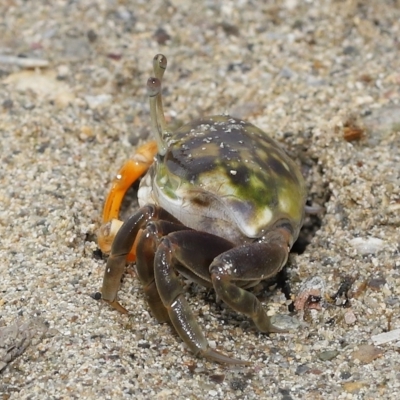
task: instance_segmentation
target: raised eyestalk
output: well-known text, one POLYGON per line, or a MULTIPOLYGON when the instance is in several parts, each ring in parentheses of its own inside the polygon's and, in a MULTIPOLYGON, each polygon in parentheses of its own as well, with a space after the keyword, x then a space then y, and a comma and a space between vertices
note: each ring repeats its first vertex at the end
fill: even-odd
POLYGON ((160 53, 153 58, 153 68, 155 76, 148 79, 147 88, 150 101, 150 111, 152 132, 156 139, 158 147, 158 153, 163 156, 166 152, 167 147, 165 139, 169 135, 169 131, 167 125, 164 114, 162 101, 161 86, 162 78, 167 66, 167 60, 165 56, 160 53))

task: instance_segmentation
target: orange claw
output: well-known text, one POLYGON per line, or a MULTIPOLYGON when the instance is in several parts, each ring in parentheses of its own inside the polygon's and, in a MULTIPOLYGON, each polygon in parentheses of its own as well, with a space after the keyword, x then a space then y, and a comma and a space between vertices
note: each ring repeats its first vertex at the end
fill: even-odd
POLYGON ((149 169, 157 152, 157 145, 155 141, 151 141, 139 147, 132 159, 125 163, 123 167, 119 171, 115 179, 114 177, 112 186, 105 203, 103 211, 103 223, 107 223, 113 219, 118 219, 118 217, 122 201, 127 191, 132 185, 136 181, 149 169))
MULTIPOLYGON (((97 231, 98 245, 103 253, 108 254, 111 252, 111 247, 115 237, 118 231, 124 222, 116 219, 112 219, 111 221, 107 223, 102 225, 97 231)), ((136 248, 139 237, 140 238, 142 230, 140 229, 132 247, 130 251, 126 257, 127 262, 134 262, 136 259, 136 248)))

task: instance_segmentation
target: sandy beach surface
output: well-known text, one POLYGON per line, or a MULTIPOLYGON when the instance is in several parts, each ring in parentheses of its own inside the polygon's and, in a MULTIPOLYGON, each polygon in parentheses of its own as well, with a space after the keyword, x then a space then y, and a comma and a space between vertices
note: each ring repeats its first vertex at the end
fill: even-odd
MULTIPOLYGON (((400 0, 310 0, 242 1, 125 0, 41 1, 3 0, 0 4, 0 399, 295 399, 400 399, 400 0), (292 317, 289 333, 265 335, 256 331, 248 319, 217 303, 213 292, 184 282, 187 298, 212 347, 237 358, 252 361, 250 366, 224 366, 194 357, 168 324, 158 324, 150 313, 134 270, 125 275, 119 297, 131 314, 123 316, 92 296, 101 286, 106 261, 97 250, 96 231, 100 225, 103 203, 116 172, 134 153, 136 147, 151 138, 146 82, 152 71, 152 59, 156 53, 166 54, 169 64, 164 79, 164 104, 167 121, 173 128, 200 117, 225 113, 251 122, 276 139, 301 168, 307 183, 309 205, 324 207, 319 215, 307 218, 299 247, 301 254, 292 254, 287 270, 296 310, 292 315, 282 291, 275 289, 263 304, 278 318, 292 317)), ((125 216, 133 206, 132 195, 125 205, 125 216)))

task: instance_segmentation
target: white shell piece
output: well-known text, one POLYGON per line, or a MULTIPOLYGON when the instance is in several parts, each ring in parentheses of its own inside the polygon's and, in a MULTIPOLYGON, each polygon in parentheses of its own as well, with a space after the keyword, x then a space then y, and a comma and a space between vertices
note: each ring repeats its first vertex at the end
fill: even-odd
POLYGON ((369 237, 367 238, 355 238, 349 241, 350 245, 354 247, 360 255, 374 254, 383 249, 385 242, 382 240, 378 238, 373 237, 369 237))
POLYGON ((374 344, 377 345, 385 344, 386 343, 400 340, 400 329, 396 329, 388 332, 386 332, 379 334, 371 336, 371 338, 374 344))

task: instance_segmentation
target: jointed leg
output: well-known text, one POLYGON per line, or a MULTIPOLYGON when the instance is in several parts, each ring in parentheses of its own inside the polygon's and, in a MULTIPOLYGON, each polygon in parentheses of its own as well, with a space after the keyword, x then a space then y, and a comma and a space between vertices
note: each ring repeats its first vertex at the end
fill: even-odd
POLYGON ((160 219, 173 221, 178 223, 178 221, 168 213, 161 208, 152 205, 148 205, 140 209, 123 224, 117 233, 111 247, 111 252, 107 262, 103 280, 102 293, 102 298, 108 302, 120 312, 128 313, 117 301, 117 296, 128 255, 131 251, 139 232, 151 221, 160 219))
POLYGON ((157 249, 154 264, 155 282, 161 299, 172 323, 177 332, 182 339, 196 355, 202 356, 217 362, 232 364, 248 364, 247 362, 231 358, 210 348, 206 339, 199 325, 195 319, 183 292, 182 286, 174 270, 174 266, 179 264, 197 274, 203 279, 208 275, 208 265, 214 256, 232 247, 232 243, 218 237, 194 231, 182 231, 172 233, 163 238, 157 249))
POLYGON ((288 254, 288 247, 284 240, 270 243, 254 243, 234 248, 216 257, 210 267, 211 279, 217 294, 221 299, 233 309, 246 315, 253 320, 257 328, 262 332, 283 332, 272 325, 269 317, 260 302, 254 294, 242 288, 237 286, 236 281, 241 281, 246 280, 250 281, 267 279, 275 275, 279 272, 286 262, 288 254))
POLYGON ((136 268, 138 276, 143 286, 145 296, 153 315, 160 323, 169 321, 168 313, 161 300, 156 286, 154 274, 154 259, 157 248, 162 237, 172 232, 182 230, 188 231, 188 228, 183 225, 167 221, 157 221, 148 223, 146 227, 141 234, 137 246, 136 268))

